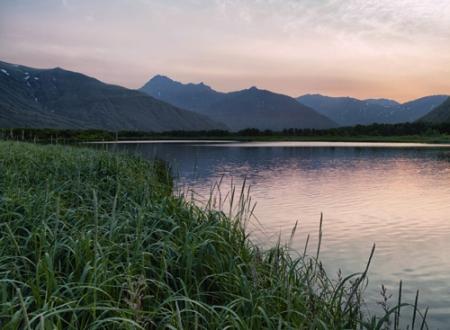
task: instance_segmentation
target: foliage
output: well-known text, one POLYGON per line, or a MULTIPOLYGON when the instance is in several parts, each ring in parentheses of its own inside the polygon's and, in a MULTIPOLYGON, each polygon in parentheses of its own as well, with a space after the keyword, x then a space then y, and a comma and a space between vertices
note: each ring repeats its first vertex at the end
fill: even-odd
MULTIPOLYGON (((172 194, 170 177, 160 163, 149 163, 137 158, 86 149, 57 146, 43 146, 13 142, 0 142, 0 329, 146 329, 341 329, 356 328, 379 329, 388 324, 389 315, 395 317, 395 328, 399 327, 401 301, 382 318, 362 316, 362 294, 371 257, 364 271, 342 279, 330 280, 318 260, 320 247, 314 257, 293 254, 288 247, 279 244, 265 252, 253 244, 244 230, 242 212, 227 216, 222 212, 198 207, 172 194)), ((415 303, 413 323, 423 323, 415 303)), ((242 197, 235 202, 238 208, 245 207, 242 197)))
POLYGON ((414 123, 390 124, 374 124, 366 126, 359 125, 350 127, 343 127, 323 130, 309 129, 286 129, 280 132, 250 128, 235 133, 222 130, 198 131, 178 131, 156 132, 126 131, 113 132, 100 130, 69 130, 47 129, 16 128, 12 129, 0 129, 0 139, 21 140, 27 141, 65 143, 73 142, 94 141, 132 140, 147 139, 179 139, 183 138, 202 139, 212 138, 217 139, 229 139, 250 140, 256 138, 277 139, 325 139, 354 140, 358 139, 365 140, 393 140, 397 137, 406 137, 410 140, 429 140, 429 136, 447 141, 450 134, 450 124, 433 124, 422 122, 414 123))

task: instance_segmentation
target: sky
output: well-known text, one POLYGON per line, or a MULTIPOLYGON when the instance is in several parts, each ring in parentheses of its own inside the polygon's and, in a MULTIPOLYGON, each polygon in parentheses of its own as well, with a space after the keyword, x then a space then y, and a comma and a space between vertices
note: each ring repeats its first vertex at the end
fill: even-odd
POLYGON ((450 0, 0 0, 0 60, 36 67, 61 67, 93 76, 103 81, 138 89, 155 74, 163 74, 182 82, 203 82, 220 91, 231 91, 255 86, 296 97, 306 93, 319 93, 334 96, 352 96, 360 98, 384 97, 404 101, 431 94, 450 94, 450 0))

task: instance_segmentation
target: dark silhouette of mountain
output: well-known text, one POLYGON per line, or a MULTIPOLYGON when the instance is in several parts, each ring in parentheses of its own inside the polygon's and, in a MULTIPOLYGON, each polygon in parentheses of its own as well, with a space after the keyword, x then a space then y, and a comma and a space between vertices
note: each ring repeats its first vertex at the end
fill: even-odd
POLYGON ((231 130, 235 131, 247 128, 252 128, 276 130, 281 130, 289 128, 328 128, 335 127, 336 123, 306 106, 300 104, 294 99, 288 96, 277 94, 264 90, 260 90, 254 87, 246 90, 228 93, 218 92, 203 84, 183 84, 166 77, 157 75, 140 89, 154 97, 175 105, 184 108, 206 115, 216 121, 221 122, 228 126, 231 130))
POLYGON ((450 96, 444 103, 437 107, 426 115, 419 120, 421 121, 426 122, 437 123, 435 124, 444 123, 450 123, 450 96))
POLYGON ((266 90, 262 90, 252 87, 250 89, 229 93, 222 97, 218 102, 211 104, 209 108, 205 111, 210 117, 217 121, 224 123, 234 131, 250 128, 266 129, 278 131, 288 128, 313 128, 322 129, 336 127, 336 123, 306 106, 300 104, 293 98, 283 95, 270 92, 266 90))
POLYGON ((131 130, 154 131, 181 130, 203 130, 223 128, 223 126, 214 122, 205 116, 178 108, 149 96, 141 92, 103 83, 95 79, 79 73, 64 70, 60 68, 48 69, 36 69, 23 66, 0 62, 0 127, 35 127, 58 128, 96 128, 108 130, 131 130))
POLYGON ((374 123, 390 123, 413 122, 442 103, 448 97, 441 95, 424 97, 416 100, 401 104, 391 100, 383 99, 378 99, 360 100, 349 97, 330 97, 317 94, 308 94, 297 98, 298 102, 306 105, 314 109, 320 113, 330 118, 342 126, 351 126, 359 124, 364 125, 368 125, 374 123))
POLYGON ((207 109, 211 104, 220 100, 225 94, 215 91, 203 83, 197 84, 190 83, 188 84, 183 84, 173 80, 165 76, 157 75, 147 82, 140 90, 155 98, 169 103, 181 108, 194 111, 201 112, 207 109))
POLYGON ((384 123, 390 122, 390 115, 385 105, 381 105, 377 102, 368 102, 349 97, 330 97, 317 94, 313 95, 309 94, 297 98, 298 102, 306 105, 314 109, 320 113, 330 118, 342 126, 351 126, 359 124, 384 123))

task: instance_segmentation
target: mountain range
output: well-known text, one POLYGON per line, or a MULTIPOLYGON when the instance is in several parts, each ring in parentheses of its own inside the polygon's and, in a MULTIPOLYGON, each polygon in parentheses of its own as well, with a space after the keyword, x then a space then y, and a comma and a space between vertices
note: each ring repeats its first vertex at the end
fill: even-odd
POLYGON ((93 128, 109 130, 130 130, 153 131, 184 130, 211 130, 225 127, 200 114, 181 109, 156 99, 142 92, 104 83, 100 81, 82 74, 57 68, 51 69, 37 69, 24 66, 0 62, 0 127, 71 128, 93 128))
POLYGON ((315 94, 308 94, 295 99, 291 97, 254 87, 234 92, 225 93, 216 91, 203 83, 196 84, 190 83, 184 84, 161 75, 155 76, 138 91, 104 83, 92 77, 59 68, 47 69, 38 69, 0 61, 0 127, 71 128, 85 129, 94 128, 113 131, 118 130, 163 131, 178 130, 193 131, 219 129, 226 129, 236 131, 248 128, 268 129, 278 131, 290 128, 303 128, 324 129, 341 126, 364 125, 374 123, 397 123, 421 120, 437 123, 450 120, 448 95, 440 95, 428 96, 402 104, 390 99, 371 99, 361 100, 349 97, 332 97, 315 94))
POLYGON ((296 127, 323 128, 335 126, 351 126, 359 124, 364 125, 375 123, 391 123, 412 122, 417 120, 444 102, 448 96, 444 95, 428 96, 402 104, 394 100, 386 99, 371 99, 361 100, 349 97, 332 97, 315 94, 307 94, 296 99, 302 106, 296 113, 307 112, 313 110, 330 119, 332 123, 316 116, 307 122, 303 116, 297 120, 290 120, 296 117, 283 117, 293 115, 289 113, 284 113, 283 110, 292 107, 292 98, 274 93, 253 88, 237 92, 226 93, 218 92, 203 83, 197 84, 190 83, 183 84, 161 75, 157 75, 144 85, 140 90, 154 97, 183 108, 210 116, 212 119, 223 122, 233 129, 239 129, 245 126, 266 129, 272 129, 296 127), (282 117, 276 122, 272 122, 276 116, 282 117), (262 106, 265 105, 265 113, 261 113, 262 106), (261 116, 262 120, 257 120, 255 116, 261 116), (275 99, 274 95, 281 96, 275 99))
POLYGON ((391 124, 405 122, 414 122, 444 102, 448 96, 440 95, 428 96, 401 104, 393 100, 383 99, 377 99, 361 100, 349 97, 332 97, 320 95, 313 95, 309 94, 297 98, 298 101, 311 107, 320 113, 330 118, 335 121, 341 126, 367 125, 374 123, 384 123, 391 124))
POLYGON ((325 116, 318 113, 309 107, 299 103, 294 98, 254 87, 236 92, 226 93, 217 92, 205 84, 183 84, 164 76, 159 75, 154 77, 139 90, 143 91, 154 97, 180 107, 206 115, 216 121, 221 122, 234 131, 250 128, 267 129, 278 131, 288 128, 310 128, 323 129, 335 127, 338 125, 325 116))

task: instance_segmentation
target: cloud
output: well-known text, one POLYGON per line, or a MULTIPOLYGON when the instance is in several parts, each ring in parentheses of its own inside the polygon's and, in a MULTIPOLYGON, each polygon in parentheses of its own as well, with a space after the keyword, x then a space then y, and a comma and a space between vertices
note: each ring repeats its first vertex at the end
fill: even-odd
POLYGON ((255 85, 294 95, 309 91, 360 96, 387 96, 404 99, 428 93, 450 92, 450 1, 446 0, 189 0, 64 0, 20 1, 4 0, 0 5, 0 57, 12 61, 22 61, 30 65, 63 66, 97 76, 104 80, 137 88, 152 75, 158 73, 173 75, 177 79, 208 82, 221 89, 228 90, 255 85))

